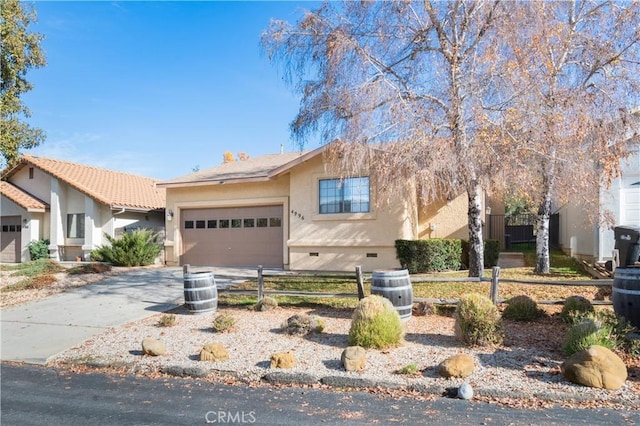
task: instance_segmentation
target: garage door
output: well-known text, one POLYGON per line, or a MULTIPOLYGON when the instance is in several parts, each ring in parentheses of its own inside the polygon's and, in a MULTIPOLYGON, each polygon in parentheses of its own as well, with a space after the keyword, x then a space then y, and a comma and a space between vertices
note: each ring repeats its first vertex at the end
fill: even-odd
POLYGON ((4 216, 0 218, 0 245, 1 249, 0 256, 0 261, 8 263, 16 263, 21 261, 21 216, 4 216))
POLYGON ((181 211, 181 229, 183 245, 182 264, 221 266, 243 266, 254 267, 261 265, 268 267, 283 267, 283 229, 282 225, 283 207, 279 206, 270 206, 231 208, 190 209, 181 211))
POLYGON ((628 225, 640 226, 640 186, 631 186, 633 187, 624 189, 623 204, 622 208, 623 210, 623 216, 621 219, 621 224, 628 225))

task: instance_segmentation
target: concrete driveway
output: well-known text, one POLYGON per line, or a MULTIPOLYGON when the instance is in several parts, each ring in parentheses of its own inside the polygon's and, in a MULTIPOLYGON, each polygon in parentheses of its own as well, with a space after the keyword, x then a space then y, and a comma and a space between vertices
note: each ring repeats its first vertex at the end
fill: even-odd
MULTIPOLYGON (((135 270, 40 300, 1 310, 1 337, 0 360, 35 364, 45 364, 49 358, 67 349, 80 344, 87 339, 112 327, 118 326, 175 308, 183 303, 183 275, 182 268, 156 268, 135 270)), ((244 269, 192 268, 192 271, 209 270, 214 272, 217 286, 224 287, 232 285, 234 281, 241 281, 257 276, 255 270, 244 269)))

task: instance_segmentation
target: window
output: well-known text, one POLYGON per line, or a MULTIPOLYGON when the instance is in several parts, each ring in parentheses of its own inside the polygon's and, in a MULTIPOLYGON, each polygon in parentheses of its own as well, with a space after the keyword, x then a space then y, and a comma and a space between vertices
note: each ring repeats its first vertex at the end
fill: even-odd
POLYGON ((196 228, 199 229, 204 229, 205 227, 205 221, 203 220, 196 220, 196 228))
POLYGON ((319 210, 321 214, 342 213, 366 213, 370 211, 369 194, 369 177, 359 177, 357 178, 335 179, 323 179, 319 181, 319 210))
POLYGON ((281 218, 277 217, 271 217, 269 223, 271 228, 272 227, 281 227, 281 218))
POLYGON ((219 228, 224 228, 222 229, 229 228, 229 223, 230 223, 229 219, 223 219, 219 220, 219 228))
POLYGON ((255 225, 255 219, 251 218, 245 218, 243 221, 243 227, 246 228, 253 228, 255 225))
POLYGON ((241 228, 242 226, 242 220, 240 219, 232 219, 231 222, 231 227, 234 228, 241 228))
POLYGON ((194 229, 194 221, 192 220, 189 220, 185 221, 185 229, 194 229))
POLYGON ((85 215, 81 213, 79 214, 67 214, 67 238, 84 238, 85 234, 85 215))
POLYGON ((217 228, 217 220, 208 220, 207 223, 207 228, 212 229, 217 228))
POLYGON ((257 227, 259 227, 263 228, 268 226, 268 219, 266 218, 258 218, 257 221, 257 227))
POLYGON ((29 179, 34 179, 34 169, 35 168, 31 167, 29 169, 29 179))

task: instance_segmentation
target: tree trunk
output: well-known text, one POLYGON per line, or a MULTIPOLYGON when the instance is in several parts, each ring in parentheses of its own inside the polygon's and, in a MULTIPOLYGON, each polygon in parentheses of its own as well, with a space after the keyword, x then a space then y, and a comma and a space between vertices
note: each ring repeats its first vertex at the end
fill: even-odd
POLYGON ((469 240, 469 277, 482 277, 484 266, 484 248, 482 222, 482 191, 479 185, 475 185, 471 190, 468 190, 468 218, 469 240))
POLYGON ((539 206, 537 218, 536 255, 536 262, 535 273, 544 274, 548 274, 550 271, 549 236, 549 226, 551 211, 551 194, 548 188, 545 192, 543 201, 539 206))

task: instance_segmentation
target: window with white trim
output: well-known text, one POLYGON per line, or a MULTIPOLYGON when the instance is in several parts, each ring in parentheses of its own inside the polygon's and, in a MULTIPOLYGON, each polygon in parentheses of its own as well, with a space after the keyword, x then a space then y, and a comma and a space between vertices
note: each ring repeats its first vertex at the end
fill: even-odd
POLYGON ((358 177, 356 178, 334 179, 323 179, 319 180, 319 214, 346 213, 366 213, 370 212, 370 194, 369 177, 358 177))
POLYGON ((85 213, 80 213, 78 214, 67 214, 67 238, 85 238, 85 213))

